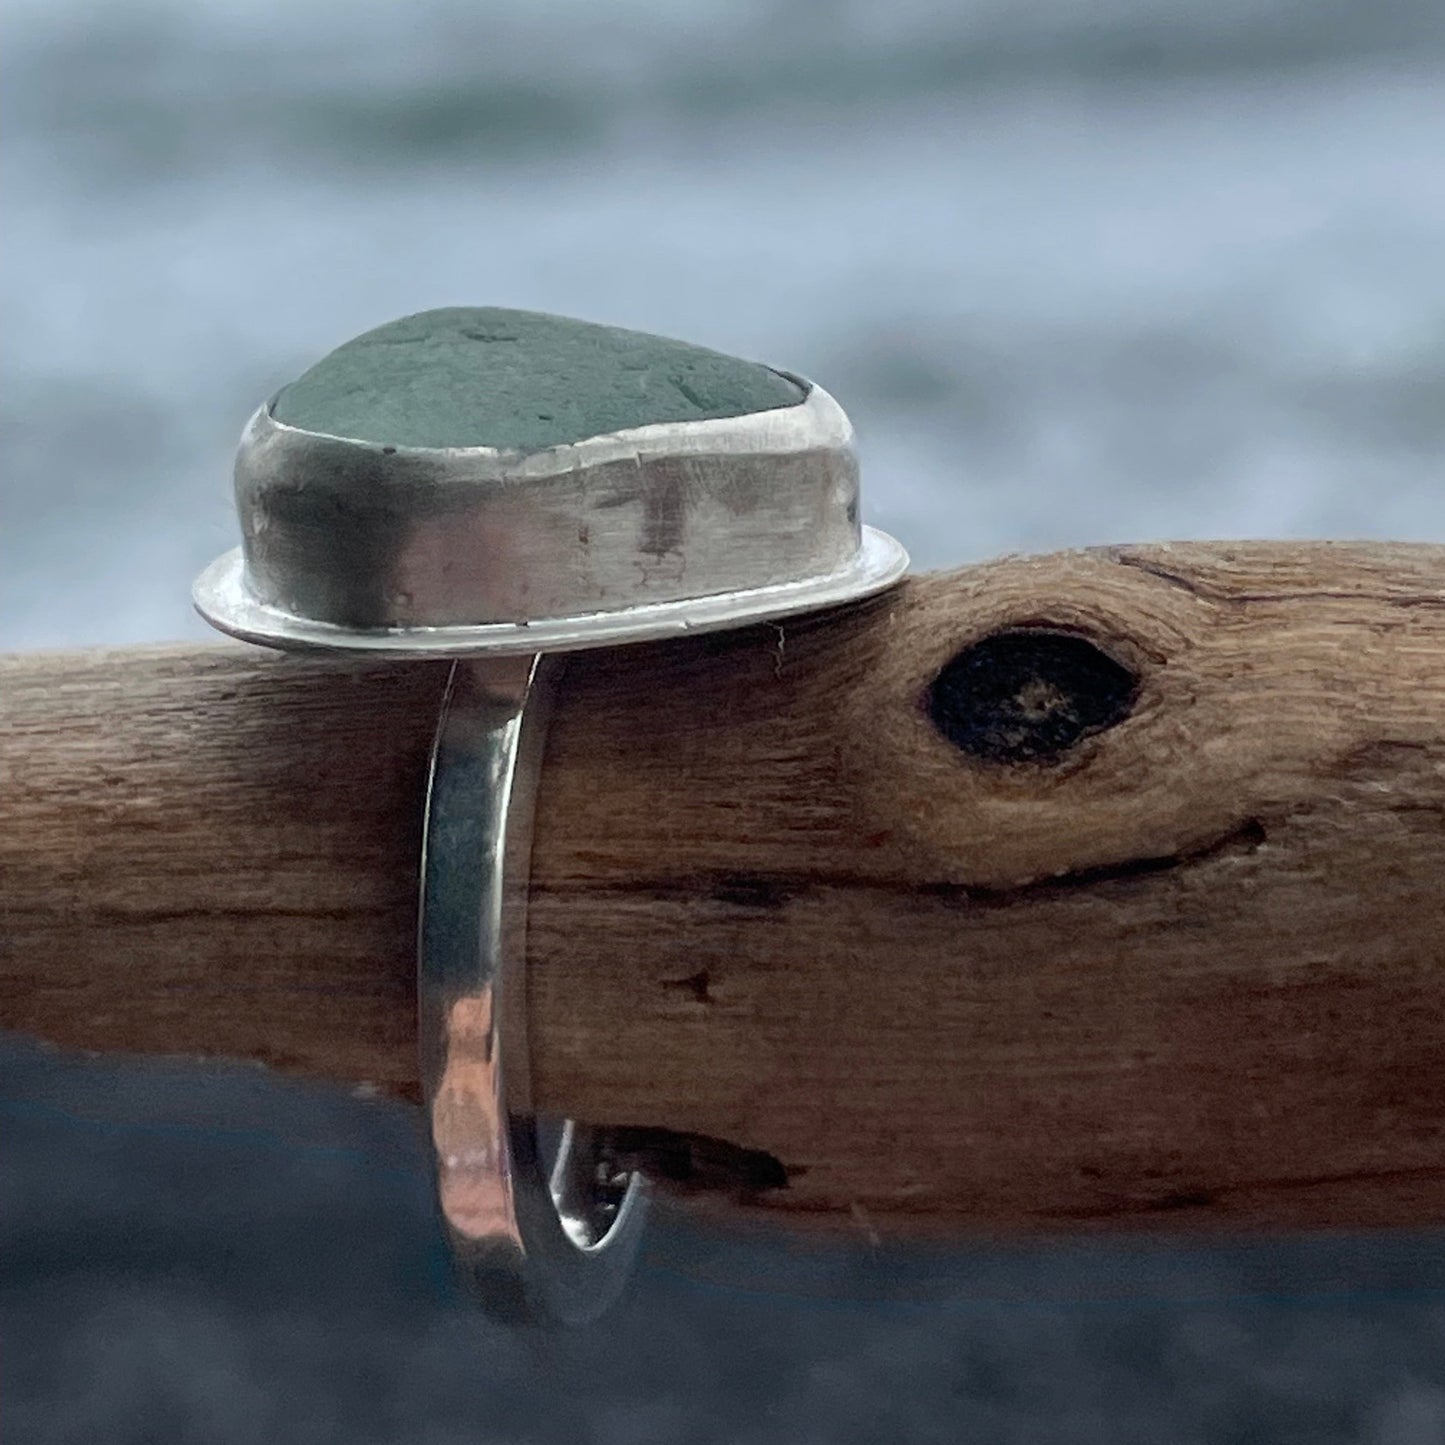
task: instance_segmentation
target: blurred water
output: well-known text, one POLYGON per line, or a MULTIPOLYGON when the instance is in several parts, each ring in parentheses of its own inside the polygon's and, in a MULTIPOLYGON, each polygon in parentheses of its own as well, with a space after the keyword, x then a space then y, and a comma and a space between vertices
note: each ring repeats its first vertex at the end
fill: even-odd
POLYGON ((404 312, 456 302, 531 306, 674 334, 805 372, 837 394, 859 424, 871 512, 931 567, 1007 550, 1163 536, 1441 536, 1445 519, 1436 478, 1445 426, 1445 196, 1438 153, 1445 128, 1445 11, 1437 5, 1230 4, 1202 11, 1147 3, 863 7, 847 4, 590 7, 281 5, 127 6, 25 0, 12 14, 5 105, 4 311, 6 544, 0 642, 12 647, 200 635, 186 605, 186 579, 232 539, 226 480, 236 433, 252 406, 342 339, 404 312))
MULTIPOLYGON (((1445 384, 1444 9, 1432 0, 1218 0, 1207 8, 1151 0, 810 3, 412 4, 11 0, 0 92, 3 180, 0 648, 203 636, 186 602, 190 576, 234 539, 226 475, 237 432, 251 407, 339 341, 404 312, 458 302, 536 307, 685 337, 808 373, 839 396, 860 428, 870 511, 930 567, 1009 550, 1137 538, 1238 535, 1441 538, 1445 384)), ((841 1440, 1433 1442, 1445 1439, 1445 1239, 1321 1240, 1250 1250, 797 1251, 675 1227, 658 1232, 634 1303, 619 1321, 540 1356, 462 1320, 439 1261, 410 1114, 234 1071, 78 1064, 11 1043, 0 1057, 5 1438, 81 1441, 841 1440)))

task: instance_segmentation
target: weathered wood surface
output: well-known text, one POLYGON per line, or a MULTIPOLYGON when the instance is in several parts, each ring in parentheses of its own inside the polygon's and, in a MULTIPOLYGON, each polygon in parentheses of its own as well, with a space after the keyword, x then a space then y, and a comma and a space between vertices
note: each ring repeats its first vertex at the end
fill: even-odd
MULTIPOLYGON (((1198 1228, 1445 1223, 1445 547, 1220 544, 1119 548, 997 563, 915 581, 872 605, 830 618, 574 659, 567 676, 541 787, 529 942, 537 1097, 547 1108, 623 1129, 619 1139, 702 1186, 751 1178, 753 1207, 860 1227, 1008 1231, 1108 1226, 1198 1228), (943 735, 928 707, 935 676, 970 643, 1019 627, 1091 639, 1135 681, 1080 738, 1070 680, 1051 675, 1015 685, 1011 725, 943 735)), ((7 658, 1 664, 0 1025, 82 1048, 249 1057, 287 1071, 415 1094, 412 931, 422 775, 445 666, 302 661, 227 646, 7 658)))

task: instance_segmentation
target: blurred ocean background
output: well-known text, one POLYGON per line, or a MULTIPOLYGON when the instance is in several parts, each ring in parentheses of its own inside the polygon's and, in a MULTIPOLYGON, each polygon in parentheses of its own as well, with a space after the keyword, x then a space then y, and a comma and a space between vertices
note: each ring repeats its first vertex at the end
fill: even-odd
MULTIPOLYGON (((229 460, 249 410, 339 342, 399 314, 451 303, 530 307, 680 336, 812 375, 837 395, 859 426, 869 518, 900 535, 922 567, 1088 542, 1214 536, 1445 538, 1445 8, 1435 0, 1033 0, 552 3, 9 0, 1 92, 0 648, 111 644, 205 635, 187 603, 191 575, 233 541, 229 460)), ((657 1234, 632 1303, 603 1329, 541 1345, 490 1332, 460 1310, 432 1233, 416 1121, 407 1111, 233 1069, 78 1061, 11 1040, 0 1056, 0 1431, 7 1442, 654 1441, 1321 1442, 1445 1442, 1445 1236, 1304 1240, 1237 1248, 1077 1246, 935 1252, 808 1247, 673 1224, 657 1234)))

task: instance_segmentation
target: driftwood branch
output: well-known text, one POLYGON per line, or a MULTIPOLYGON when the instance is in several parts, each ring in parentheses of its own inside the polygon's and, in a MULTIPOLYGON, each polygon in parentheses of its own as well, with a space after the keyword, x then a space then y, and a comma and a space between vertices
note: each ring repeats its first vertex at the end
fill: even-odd
MULTIPOLYGON (((567 672, 540 793, 529 942, 537 1099, 546 1109, 598 1122, 685 1187, 733 1186, 758 1208, 834 1222, 1001 1231, 1117 1226, 1181 1228, 1445 1223, 1445 547, 1223 544, 1121 548, 1017 560, 919 579, 870 606, 828 618, 576 658, 567 672)), ((313 661, 221 647, 13 657, 1 661, 0 1024, 78 1048, 247 1057, 289 1071, 415 1096, 412 933, 422 777, 445 666, 313 661)))

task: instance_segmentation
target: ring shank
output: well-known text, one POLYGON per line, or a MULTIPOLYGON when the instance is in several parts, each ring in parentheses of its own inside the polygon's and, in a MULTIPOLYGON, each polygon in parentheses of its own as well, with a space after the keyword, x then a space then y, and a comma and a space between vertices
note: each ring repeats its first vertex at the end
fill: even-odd
POLYGON ((567 1124, 551 1163, 532 1106, 526 1011, 526 918, 533 815, 547 726, 562 663, 551 656, 455 662, 443 704, 432 759, 423 849, 418 981, 420 1064, 428 1122, 436 1156, 438 1202, 461 1273, 489 1314, 509 1322, 582 1323, 599 1316, 626 1282, 641 1236, 647 1196, 641 1176, 633 1175, 614 1211, 594 1198, 597 1167, 588 1131, 567 1124))

